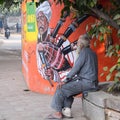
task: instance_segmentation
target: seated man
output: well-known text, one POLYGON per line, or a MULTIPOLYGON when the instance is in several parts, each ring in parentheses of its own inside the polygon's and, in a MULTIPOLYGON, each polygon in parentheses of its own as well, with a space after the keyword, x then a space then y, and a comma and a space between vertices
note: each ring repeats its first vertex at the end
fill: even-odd
MULTIPOLYGON (((78 56, 74 65, 70 72, 67 75, 65 80, 59 83, 55 93, 53 97, 52 103, 51 106, 56 112, 48 116, 48 119, 60 119, 64 117, 65 115, 64 109, 67 108, 68 111, 70 112, 72 105, 74 98, 73 96, 81 93, 84 91, 88 90, 95 89, 98 87, 98 63, 96 54, 92 50, 90 47, 90 41, 89 37, 85 34, 86 35, 81 35, 78 40, 77 44, 77 48, 78 56)), ((68 114, 70 115, 66 116, 67 117, 71 117, 71 113, 68 114)))

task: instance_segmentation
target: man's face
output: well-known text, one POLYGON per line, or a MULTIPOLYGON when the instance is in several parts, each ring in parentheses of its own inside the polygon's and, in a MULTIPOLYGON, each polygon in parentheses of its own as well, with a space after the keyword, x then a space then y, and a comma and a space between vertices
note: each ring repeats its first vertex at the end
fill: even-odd
POLYGON ((81 40, 82 38, 80 36, 77 42, 77 45, 76 54, 78 58, 80 52, 83 47, 83 43, 82 45, 81 40))
POLYGON ((47 31, 48 27, 48 22, 46 17, 41 10, 37 15, 37 21, 38 31, 41 35, 42 34, 47 31))

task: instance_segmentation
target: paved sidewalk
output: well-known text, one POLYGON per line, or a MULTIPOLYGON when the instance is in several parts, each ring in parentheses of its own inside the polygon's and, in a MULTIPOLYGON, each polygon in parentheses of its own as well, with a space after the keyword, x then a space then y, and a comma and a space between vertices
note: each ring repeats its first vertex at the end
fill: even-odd
MULTIPOLYGON (((0 120, 44 120, 47 115, 53 112, 50 107, 52 96, 33 92, 28 90, 28 88, 25 81, 22 73, 21 56, 21 50, 19 49, 8 49, 4 48, 6 49, 0 49, 0 120)), ((73 107, 72 109, 74 118, 70 120, 85 120, 87 119, 83 116, 81 100, 80 98, 76 98, 74 102, 73 107)), ((67 119, 62 119, 65 120, 69 120, 67 119)))
POLYGON ((4 34, 0 34, 0 49, 21 49, 21 35, 19 34, 14 34, 16 33, 13 34, 12 32, 9 38, 10 39, 6 39, 4 36, 4 34))

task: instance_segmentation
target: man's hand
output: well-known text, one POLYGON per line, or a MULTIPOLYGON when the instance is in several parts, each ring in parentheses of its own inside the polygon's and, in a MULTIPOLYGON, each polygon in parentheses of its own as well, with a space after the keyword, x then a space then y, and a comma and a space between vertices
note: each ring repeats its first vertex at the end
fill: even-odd
POLYGON ((70 78, 67 78, 62 81, 58 82, 57 88, 58 87, 59 88, 63 87, 61 86, 63 85, 70 81, 70 78))
POLYGON ((58 81, 57 88, 61 88, 63 84, 64 86, 65 82, 60 81, 59 83, 58 81))
POLYGON ((49 68, 45 70, 45 75, 51 80, 53 80, 53 75, 54 77, 52 68, 49 68))
POLYGON ((44 44, 40 43, 36 45, 38 46, 37 47, 38 51, 44 51, 44 44))

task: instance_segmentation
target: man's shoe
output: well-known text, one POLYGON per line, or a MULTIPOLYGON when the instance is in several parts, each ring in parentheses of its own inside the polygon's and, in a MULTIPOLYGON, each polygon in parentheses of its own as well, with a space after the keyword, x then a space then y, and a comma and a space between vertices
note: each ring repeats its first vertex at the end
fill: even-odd
POLYGON ((67 107, 66 107, 62 109, 62 113, 64 117, 69 118, 74 118, 72 116, 71 109, 67 107))

